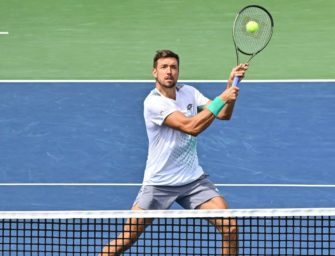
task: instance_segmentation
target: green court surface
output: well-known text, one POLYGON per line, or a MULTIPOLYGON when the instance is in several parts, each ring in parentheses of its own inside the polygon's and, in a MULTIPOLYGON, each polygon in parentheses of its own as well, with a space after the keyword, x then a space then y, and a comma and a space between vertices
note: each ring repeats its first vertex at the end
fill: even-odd
POLYGON ((0 31, 8 31, 9 35, 0 36, 0 80, 11 79, 151 79, 151 68, 153 55, 157 49, 170 48, 181 55, 181 79, 198 79, 217 80, 226 79, 230 70, 235 64, 235 53, 231 33, 234 17, 238 10, 251 3, 264 6, 273 14, 275 25, 274 36, 267 49, 253 60, 247 79, 335 79, 335 68, 333 62, 335 55, 333 48, 335 44, 335 0, 257 0, 251 1, 239 0, 74 0, 9 0, 0 2, 0 31))

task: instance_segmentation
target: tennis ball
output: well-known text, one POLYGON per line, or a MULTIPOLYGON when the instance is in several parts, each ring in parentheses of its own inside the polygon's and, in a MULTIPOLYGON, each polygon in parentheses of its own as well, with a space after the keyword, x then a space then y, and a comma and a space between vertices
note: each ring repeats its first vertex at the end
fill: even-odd
POLYGON ((259 29, 259 24, 257 22, 253 21, 249 21, 246 25, 246 28, 247 32, 252 33, 254 33, 258 31, 259 29))

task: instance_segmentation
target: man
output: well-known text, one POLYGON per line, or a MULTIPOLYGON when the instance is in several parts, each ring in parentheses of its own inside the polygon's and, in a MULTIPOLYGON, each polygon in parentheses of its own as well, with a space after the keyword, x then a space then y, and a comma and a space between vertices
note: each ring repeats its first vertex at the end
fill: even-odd
MULTIPOLYGON (((156 81, 155 89, 151 91, 144 101, 144 115, 149 143, 148 155, 144 177, 143 184, 131 210, 145 210, 168 209, 175 201, 186 209, 227 209, 228 205, 215 187, 213 183, 208 180, 207 176, 199 164, 196 149, 196 136, 205 130, 215 119, 229 120, 232 115, 239 88, 231 86, 234 76, 239 76, 243 78, 248 67, 247 63, 240 65, 233 69, 230 75, 226 89, 212 101, 207 98, 193 87, 186 85, 177 85, 179 73, 179 55, 169 50, 160 50, 154 55, 153 74, 156 81)), ((129 219, 121 235, 115 240, 111 241, 109 245, 105 246, 101 255, 107 256, 118 255, 130 247, 143 231, 146 225, 150 224, 152 220, 129 219), (128 225, 136 222, 143 225, 128 225)), ((237 225, 230 220, 230 225, 221 220, 212 220, 213 225, 223 234, 223 255, 237 255, 237 225)))

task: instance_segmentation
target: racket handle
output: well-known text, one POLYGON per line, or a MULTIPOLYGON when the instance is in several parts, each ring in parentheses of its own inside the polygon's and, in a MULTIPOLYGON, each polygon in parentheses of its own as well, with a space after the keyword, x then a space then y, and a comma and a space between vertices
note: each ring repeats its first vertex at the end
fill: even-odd
POLYGON ((237 86, 239 83, 241 79, 241 77, 239 76, 235 76, 233 82, 232 86, 237 86))

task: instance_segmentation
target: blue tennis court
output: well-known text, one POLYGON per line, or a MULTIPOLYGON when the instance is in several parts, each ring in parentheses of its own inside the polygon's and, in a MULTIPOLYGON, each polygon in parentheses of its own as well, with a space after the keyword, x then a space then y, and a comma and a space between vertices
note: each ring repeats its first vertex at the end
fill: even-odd
MULTIPOLYGON (((129 209, 139 189, 146 161, 147 141, 142 112, 144 98, 155 84, 149 81, 129 82, 0 82, 0 202, 3 210, 86 210, 129 209)), ((241 91, 232 120, 228 122, 216 121, 211 127, 198 137, 198 150, 200 162, 233 208, 331 207, 335 205, 335 178, 333 174, 335 163, 335 81, 268 82, 248 82, 240 85, 241 91)), ((186 82, 197 87, 208 97, 215 97, 224 86, 222 82, 186 82)))

